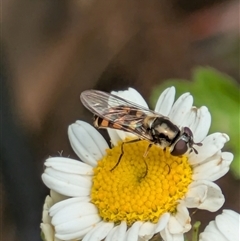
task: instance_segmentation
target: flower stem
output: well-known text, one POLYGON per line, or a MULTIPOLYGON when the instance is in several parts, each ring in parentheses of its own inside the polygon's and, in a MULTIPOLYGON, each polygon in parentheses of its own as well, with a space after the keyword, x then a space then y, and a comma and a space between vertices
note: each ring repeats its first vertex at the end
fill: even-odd
POLYGON ((199 230, 201 223, 202 222, 199 221, 195 222, 193 226, 192 241, 198 241, 199 230))

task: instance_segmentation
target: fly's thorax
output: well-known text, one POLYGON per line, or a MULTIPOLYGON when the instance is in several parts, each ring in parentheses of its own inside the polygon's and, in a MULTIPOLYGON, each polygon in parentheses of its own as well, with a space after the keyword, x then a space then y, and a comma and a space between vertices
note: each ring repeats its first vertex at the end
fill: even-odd
POLYGON ((168 141, 169 145, 172 144, 179 135, 180 131, 178 127, 171 122, 168 118, 164 117, 156 117, 151 127, 153 135, 156 139, 164 139, 167 143, 168 141))
POLYGON ((143 121, 143 125, 146 129, 147 130, 151 130, 152 128, 152 126, 157 117, 155 116, 146 116, 143 121))

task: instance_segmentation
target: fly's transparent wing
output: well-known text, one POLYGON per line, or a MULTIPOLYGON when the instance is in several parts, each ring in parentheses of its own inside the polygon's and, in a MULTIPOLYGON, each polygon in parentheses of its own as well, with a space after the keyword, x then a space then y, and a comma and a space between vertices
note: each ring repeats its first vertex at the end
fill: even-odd
POLYGON ((125 121, 129 122, 134 121, 140 120, 139 121, 147 116, 157 116, 161 117, 161 115, 157 113, 139 105, 112 94, 106 92, 95 90, 87 90, 82 92, 80 98, 84 106, 88 109, 94 114, 104 119, 115 122, 119 122, 116 117, 124 117, 125 121))
POLYGON ((82 92, 80 98, 84 106, 88 109, 95 115, 109 122, 108 126, 99 124, 98 128, 111 128, 126 131, 136 135, 141 139, 152 141, 152 133, 148 130, 144 124, 145 118, 149 116, 158 117, 162 117, 162 115, 156 113, 146 108, 132 102, 124 99, 115 95, 100 91, 96 90, 89 90, 82 92))

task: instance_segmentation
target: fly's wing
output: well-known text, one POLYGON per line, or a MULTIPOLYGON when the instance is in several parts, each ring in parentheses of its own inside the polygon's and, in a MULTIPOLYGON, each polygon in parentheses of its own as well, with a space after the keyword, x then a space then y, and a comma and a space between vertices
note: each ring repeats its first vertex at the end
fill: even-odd
POLYGON ((113 116, 114 114, 118 114, 120 116, 126 115, 126 111, 129 110, 128 114, 129 115, 124 117, 126 118, 130 121, 136 120, 141 113, 145 116, 156 116, 161 117, 163 116, 159 114, 135 103, 130 101, 128 101, 120 97, 106 92, 95 90, 87 90, 83 92, 82 92, 80 96, 81 101, 85 107, 91 111, 94 114, 102 118, 107 120, 116 122, 116 121, 113 116))
POLYGON ((130 132, 137 135, 141 138, 145 139, 150 140, 151 138, 146 129, 143 125, 143 121, 147 115, 148 116, 162 117, 161 115, 154 112, 146 108, 112 94, 96 90, 87 90, 81 93, 80 98, 84 106, 88 109, 94 114, 101 118, 109 121, 111 125, 110 128, 120 129, 126 131, 130 132))

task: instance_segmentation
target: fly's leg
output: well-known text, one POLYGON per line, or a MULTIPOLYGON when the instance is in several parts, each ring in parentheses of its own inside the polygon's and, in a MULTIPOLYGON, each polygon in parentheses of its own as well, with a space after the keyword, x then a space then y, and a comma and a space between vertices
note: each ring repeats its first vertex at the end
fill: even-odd
POLYGON ((149 151, 153 144, 151 143, 150 142, 143 156, 145 158, 146 158, 149 151))
POLYGON ((124 141, 121 145, 121 153, 116 164, 115 165, 110 171, 112 172, 119 164, 124 153, 123 149, 124 141))
POLYGON ((144 176, 141 178, 145 178, 148 173, 148 166, 145 159, 146 158, 149 151, 153 144, 151 143, 150 143, 147 148, 143 156, 145 165, 146 166, 146 170, 144 176))
MULTIPOLYGON (((124 153, 124 152, 123 148, 124 144, 134 143, 135 142, 140 141, 140 139, 134 139, 136 140, 132 140, 127 142, 123 142, 121 145, 121 153, 118 160, 116 164, 110 171, 113 171, 119 164, 124 153)), ((145 159, 146 158, 149 151, 153 144, 154 143, 149 143, 149 144, 143 156, 145 165, 146 166, 146 170, 144 176, 141 178, 145 178, 148 173, 148 166, 145 159)))
POLYGON ((126 141, 128 142, 123 142, 121 145, 121 153, 118 160, 116 164, 110 171, 113 171, 119 164, 124 153, 123 146, 125 144, 127 144, 137 142, 141 140, 139 139, 133 139, 135 140, 126 141))

